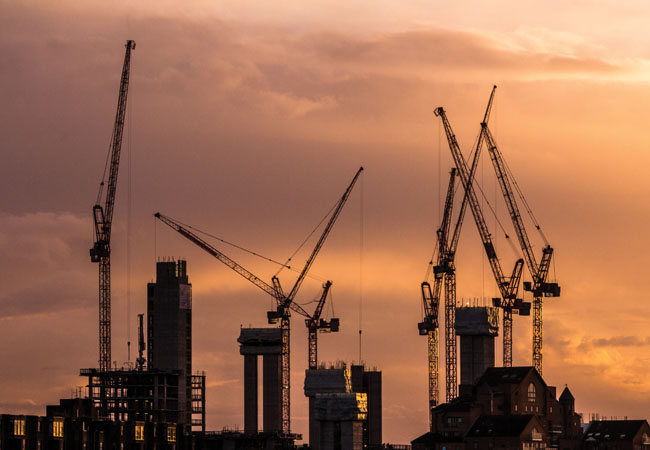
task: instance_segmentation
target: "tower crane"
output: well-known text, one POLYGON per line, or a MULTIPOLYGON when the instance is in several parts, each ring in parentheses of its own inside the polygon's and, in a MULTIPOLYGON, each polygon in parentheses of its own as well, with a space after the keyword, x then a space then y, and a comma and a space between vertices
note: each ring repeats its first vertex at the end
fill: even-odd
MULTIPOLYGON (((441 225, 437 232, 438 248, 437 264, 433 267, 434 279, 434 286, 433 290, 428 282, 423 282, 421 286, 425 313, 425 320, 418 325, 421 335, 428 335, 429 365, 429 391, 430 409, 438 404, 438 312, 441 288, 444 279, 445 291, 445 352, 446 380, 446 401, 448 402, 457 397, 457 352, 455 328, 456 289, 455 266, 455 257, 468 200, 467 191, 464 196, 451 239, 449 241, 449 232, 452 214, 454 191, 454 185, 457 169, 452 167, 441 225)), ((483 136, 481 132, 475 149, 469 176, 470 184, 473 183, 475 173, 478 163, 483 136)), ((486 110, 483 122, 487 123, 490 113, 494 95, 493 89, 486 110)))
POLYGON ((495 299, 495 305, 500 307, 504 310, 503 325, 503 365, 509 368, 512 364, 512 314, 514 310, 520 314, 525 315, 530 306, 516 298, 523 268, 523 259, 517 259, 510 277, 505 276, 495 250, 492 239, 471 181, 470 173, 443 107, 438 107, 433 113, 441 118, 452 155, 460 176, 465 191, 465 195, 469 204, 493 274, 502 298, 495 299))
MULTIPOLYGON (((486 138, 486 142, 492 163, 503 195, 527 266, 532 278, 532 283, 524 283, 524 290, 533 291, 533 323, 532 358, 534 367, 542 375, 542 299, 546 296, 557 297, 560 293, 560 288, 557 283, 548 283, 547 278, 554 249, 547 242, 542 251, 540 263, 538 264, 520 214, 519 209, 513 191, 506 164, 493 136, 486 123, 482 122, 481 126, 486 138)), ((539 224, 535 223, 536 227, 541 232, 539 224)))
MULTIPOLYGON (((428 374, 429 402, 430 422, 431 420, 431 409, 439 404, 439 357, 438 353, 439 343, 439 302, 444 272, 434 270, 434 284, 433 291, 428 281, 421 282, 421 287, 424 310, 424 320, 418 324, 419 334, 427 336, 428 349, 428 374)), ((441 226, 437 231, 438 255, 436 268, 440 266, 447 250, 447 237, 450 226, 455 186, 456 169, 452 167, 447 191, 441 226)))
POLYGON ((317 348, 317 332, 339 332, 339 319, 334 317, 327 321, 321 318, 324 305, 332 283, 329 279, 323 286, 323 291, 313 314, 305 319, 305 323, 308 331, 308 341, 309 369, 317 369, 318 365, 317 348))
MULTIPOLYGON (((290 313, 291 309, 309 320, 315 320, 315 317, 306 312, 294 299, 302 283, 338 217, 363 169, 361 166, 344 193, 337 203, 316 245, 289 294, 285 294, 277 276, 272 277, 272 285, 268 284, 236 262, 206 242, 188 229, 172 219, 159 213, 155 213, 155 217, 188 239, 270 295, 276 300, 277 309, 266 313, 269 323, 280 323, 282 340, 281 347, 281 368, 282 387, 281 391, 282 411, 282 432, 288 434, 290 430, 290 313)), ((325 284, 320 301, 324 302, 332 282, 325 284)), ((338 330, 338 320, 329 322, 330 331, 338 330)), ((316 345, 317 341, 313 339, 314 352, 313 356, 316 357, 316 345)), ((310 332, 310 340, 309 345, 311 350, 313 337, 310 332)), ((316 330, 320 326, 320 318, 316 330)), ((326 321, 323 328, 327 328, 326 321)), ((310 350, 310 361, 312 355, 310 350)))
POLYGON ((99 264, 99 371, 108 371, 111 367, 111 299, 110 276, 111 230, 122 141, 130 74, 130 62, 131 50, 135 49, 135 41, 127 40, 125 45, 126 49, 120 85, 117 109, 113 132, 109 149, 110 153, 110 165, 107 189, 103 207, 101 203, 104 184, 104 179, 101 183, 96 203, 93 207, 94 229, 94 244, 90 251, 91 262, 99 264))

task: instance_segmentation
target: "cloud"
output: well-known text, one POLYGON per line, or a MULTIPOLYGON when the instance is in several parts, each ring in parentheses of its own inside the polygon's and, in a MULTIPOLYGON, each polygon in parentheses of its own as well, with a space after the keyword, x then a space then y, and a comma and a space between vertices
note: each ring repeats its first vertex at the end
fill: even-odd
MULTIPOLYGON (((617 60, 578 35, 532 27, 502 34, 468 27, 444 28, 438 23, 412 30, 402 27, 380 32, 331 26, 294 28, 180 11, 141 8, 127 18, 110 7, 30 3, 3 5, 0 41, 4 111, 0 126, 6 149, 0 174, 0 240, 0 304, 3 308, 1 359, 19 362, 3 372, 0 396, 17 405, 26 397, 45 405, 78 384, 75 368, 96 363, 97 267, 88 262, 92 225, 90 213, 110 139, 125 38, 135 38, 128 118, 113 232, 114 360, 126 360, 126 313, 146 310, 146 282, 152 280, 156 256, 187 256, 194 292, 195 368, 208 371, 210 429, 241 422, 242 364, 235 340, 241 324, 263 325, 273 300, 153 220, 150 213, 158 210, 281 261, 290 254, 337 199, 360 164, 367 168, 312 270, 316 275, 333 279, 336 310, 342 331, 319 339, 322 360, 359 359, 358 329, 363 327, 363 358, 384 370, 384 406, 396 421, 386 422, 386 439, 404 442, 426 429, 426 342, 416 334, 421 307, 420 288, 440 215, 436 185, 444 182, 450 163, 444 136, 430 110, 447 104, 461 145, 474 138, 492 83, 500 83, 493 119, 498 141, 554 247, 563 296, 545 304, 544 370, 550 384, 570 384, 582 409, 609 408, 618 415, 648 411, 646 312, 637 300, 645 295, 644 270, 650 263, 646 226, 650 211, 639 198, 647 198, 647 112, 650 90, 627 82, 648 73, 648 59, 617 60), (126 205, 131 199, 131 283, 133 311, 126 308, 126 205), (54 360, 58 361, 56 382, 42 384, 54 360)), ((459 298, 489 297, 495 287, 469 214, 457 257, 459 298)), ((294 408, 297 417, 306 417, 306 402, 300 391, 306 358, 305 328, 297 317, 292 333, 294 408)), ((530 364, 530 321, 516 318, 516 363, 530 364)), ((277 269, 234 253, 232 257, 267 280, 277 269)), ((486 161, 484 187, 489 199, 500 194, 486 161)), ((301 303, 319 293, 320 283, 309 279, 300 294, 301 303)), ((501 238, 497 246, 504 267, 511 267, 511 251, 501 238)), ((295 275, 281 274, 286 288, 295 275)), ((307 430, 304 421, 294 424, 297 431, 307 430)))
POLYGON ((44 314, 78 308, 87 308, 96 303, 88 293, 92 291, 93 280, 88 278, 88 268, 85 259, 89 243, 81 237, 89 235, 88 230, 89 222, 88 218, 81 218, 69 213, 31 213, 20 215, 0 214, 0 251, 8 261, 13 263, 3 267, 3 276, 6 280, 0 288, 0 306, 3 310, 2 319, 25 315, 44 314))
POLYGON ((616 347, 641 347, 650 345, 650 337, 628 336, 611 336, 613 337, 589 339, 584 339, 581 343, 579 347, 582 350, 597 348, 616 347))

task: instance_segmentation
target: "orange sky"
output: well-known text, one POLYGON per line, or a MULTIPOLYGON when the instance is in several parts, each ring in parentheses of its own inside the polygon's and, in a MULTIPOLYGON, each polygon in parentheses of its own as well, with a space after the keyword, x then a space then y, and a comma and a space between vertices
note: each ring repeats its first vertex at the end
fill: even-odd
MULTIPOLYGON (((492 84, 499 85, 490 127, 557 254, 553 272, 562 286, 562 297, 545 303, 544 377, 551 385, 571 387, 580 413, 650 418, 650 340, 645 273, 650 264, 648 181, 650 37, 647 33, 648 6, 643 2, 491 2, 489 10, 480 4, 438 5, 423 1, 303 2, 197 1, 187 5, 169 1, 86 5, 75 2, 0 2, 0 81, 2 149, 0 215, 0 411, 39 414, 82 382, 77 369, 97 364, 97 267, 87 260, 92 238, 91 210, 110 138, 125 39, 135 39, 128 118, 113 235, 113 358, 126 361, 127 317, 126 286, 127 184, 131 176, 131 338, 135 339, 135 314, 145 311, 145 285, 153 276, 156 256, 185 256, 194 293, 194 367, 208 372, 208 428, 243 425, 242 361, 235 341, 241 325, 264 326, 270 298, 154 221, 150 214, 158 210, 277 259, 286 259, 332 205, 361 164, 367 169, 314 266, 313 274, 333 280, 334 311, 341 319, 341 333, 321 336, 321 360, 358 360, 359 292, 362 285, 363 360, 384 370, 384 441, 405 444, 426 430, 426 344, 415 328, 421 317, 419 289, 431 252, 451 159, 433 108, 444 106, 464 150, 473 144, 492 84)), ((469 214, 457 257, 459 298, 492 297, 496 290, 469 214)), ((305 329, 296 318, 292 334, 292 429, 306 434, 307 411, 302 386, 307 357, 305 329)), ((515 318, 515 365, 530 365, 530 318, 515 318)), ((489 161, 483 161, 478 177, 490 201, 499 196, 489 161)), ((516 256, 486 213, 504 266, 509 270, 516 256)), ((227 253, 269 280, 276 268, 232 251, 227 253)), ((299 301, 313 300, 319 290, 318 280, 308 281, 299 301)), ((502 199, 497 200, 498 217, 511 230, 502 199)), ((542 240, 530 233, 538 255, 542 240)), ((285 287, 294 279, 283 272, 285 287)))

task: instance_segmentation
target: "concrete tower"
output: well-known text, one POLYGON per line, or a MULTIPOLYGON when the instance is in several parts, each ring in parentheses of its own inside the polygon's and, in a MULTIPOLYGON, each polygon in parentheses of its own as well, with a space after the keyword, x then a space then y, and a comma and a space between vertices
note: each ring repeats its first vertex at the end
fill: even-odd
POLYGON ((178 396, 179 400, 180 420, 184 425, 187 431, 191 432, 192 396, 192 384, 191 380, 192 368, 192 303, 191 288, 186 271, 186 260, 157 262, 156 267, 156 282, 148 284, 147 320, 148 336, 148 370, 159 370, 173 372, 180 372, 178 396))
POLYGON ((456 318, 455 327, 456 335, 460 336, 460 385, 473 385, 488 367, 495 367, 495 338, 498 334, 498 309, 494 307, 461 307, 456 309, 456 318))
POLYGON ((263 432, 280 432, 282 428, 281 390, 282 386, 281 369, 281 353, 282 337, 280 328, 242 328, 238 340, 240 344, 240 354, 244 356, 244 431, 249 434, 258 432, 258 356, 262 355, 263 361, 263 432))

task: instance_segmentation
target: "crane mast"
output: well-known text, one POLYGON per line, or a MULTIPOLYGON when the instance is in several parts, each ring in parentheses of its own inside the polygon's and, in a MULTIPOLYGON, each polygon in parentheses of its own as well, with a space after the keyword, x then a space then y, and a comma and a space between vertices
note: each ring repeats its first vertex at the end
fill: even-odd
POLYGON ((431 410, 439 404, 439 321, 438 317, 440 293, 445 272, 435 270, 435 268, 440 267, 445 256, 447 248, 447 238, 451 221, 456 173, 456 169, 452 167, 447 191, 441 226, 437 231, 438 253, 437 264, 434 268, 434 286, 433 290, 427 281, 421 283, 422 298, 424 309, 424 320, 418 324, 419 334, 427 336, 428 360, 429 415, 430 427, 432 426, 431 410))
POLYGON ((493 244, 490 233, 471 182, 470 172, 468 168, 443 107, 439 107, 434 111, 435 115, 441 118, 452 155, 465 190, 465 194, 471 210, 491 268, 502 298, 499 304, 504 310, 503 328, 504 328, 503 350, 504 366, 509 368, 512 364, 512 310, 517 309, 525 310, 522 303, 516 299, 523 266, 523 259, 518 259, 509 278, 504 275, 493 244))
MULTIPOLYGON (((337 203, 328 222, 317 243, 289 294, 285 295, 278 278, 274 276, 270 285, 218 250, 181 224, 166 216, 156 212, 155 217, 188 239, 255 285, 262 290, 276 299, 277 307, 275 311, 268 311, 267 316, 269 323, 280 323, 281 333, 281 392, 282 432, 286 434, 290 433, 290 313, 291 310, 311 320, 315 319, 293 300, 294 299, 302 283, 347 200, 363 169, 361 167, 344 193, 337 203)), ((330 326, 334 332, 338 330, 338 320, 332 319, 330 326)), ((324 286, 324 292, 321 298, 324 303, 331 281, 324 286)), ((327 328, 325 322, 322 327, 327 328)), ((314 346, 318 342, 314 339, 314 346)))
POLYGON ((111 298, 110 275, 110 245, 112 221, 115 199, 126 108, 130 73, 130 60, 131 50, 135 49, 135 42, 127 39, 126 49, 120 85, 116 116, 110 146, 110 165, 107 189, 103 207, 100 203, 103 189, 104 180, 100 185, 97 201, 93 207, 94 229, 94 244, 90 251, 91 262, 99 264, 99 371, 108 371, 111 367, 111 298))
MULTIPOLYGON (((534 367, 542 375, 542 345, 543 341, 542 326, 542 316, 543 296, 559 296, 559 286, 555 283, 546 283, 554 248, 547 244, 542 251, 542 256, 539 266, 536 260, 513 192, 508 173, 503 157, 496 144, 495 139, 484 121, 481 125, 486 138, 486 142, 492 163, 514 227, 527 266, 533 280, 532 286, 527 289, 533 291, 533 327, 532 358, 534 367)), ((525 290, 529 283, 524 283, 525 290)))

